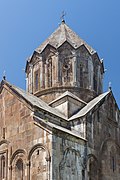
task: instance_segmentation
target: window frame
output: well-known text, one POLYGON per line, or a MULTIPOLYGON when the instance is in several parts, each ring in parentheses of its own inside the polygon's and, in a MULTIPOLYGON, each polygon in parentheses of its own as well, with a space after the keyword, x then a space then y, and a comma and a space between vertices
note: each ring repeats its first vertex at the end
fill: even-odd
POLYGON ((8 150, 7 149, 3 151, 0 151, 0 176, 1 180, 3 180, 7 178, 7 174, 8 160, 8 150), (3 162, 2 164, 2 159, 3 155, 5 159, 4 160, 4 164, 5 162, 4 167, 4 176, 2 172, 3 171, 2 166, 3 162))
POLYGON ((34 92, 35 92, 39 91, 40 87, 40 69, 36 69, 38 70, 35 70, 34 75, 34 92))

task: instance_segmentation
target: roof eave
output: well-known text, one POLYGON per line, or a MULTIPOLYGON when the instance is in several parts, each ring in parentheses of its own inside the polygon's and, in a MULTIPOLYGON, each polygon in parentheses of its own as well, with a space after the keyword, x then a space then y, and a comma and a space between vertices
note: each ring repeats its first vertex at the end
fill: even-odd
MULTIPOLYGON (((77 116, 78 115, 73 115, 72 117, 67 120, 71 121, 79 118, 81 118, 85 116, 91 111, 93 110, 95 106, 99 104, 105 97, 106 99, 106 95, 107 96, 112 92, 110 91, 107 92, 107 93, 103 98, 98 101, 92 106, 91 106, 90 110, 89 108, 87 112, 86 110, 86 112, 82 114, 77 116)), ((81 108, 80 112, 82 110, 81 108)), ((84 106, 83 108, 85 108, 84 106)), ((89 103, 88 102, 88 104, 89 104, 89 103)), ((79 113, 79 112, 78 111, 78 113, 79 113)))

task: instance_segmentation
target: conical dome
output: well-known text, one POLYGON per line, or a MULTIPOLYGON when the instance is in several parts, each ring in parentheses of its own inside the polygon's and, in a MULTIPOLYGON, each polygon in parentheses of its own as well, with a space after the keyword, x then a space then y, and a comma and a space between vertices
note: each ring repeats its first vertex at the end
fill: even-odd
POLYGON ((88 49, 89 53, 93 54, 96 51, 91 47, 83 40, 72 30, 68 27, 64 21, 60 24, 60 26, 49 36, 51 37, 48 37, 46 41, 41 44, 36 50, 37 51, 40 53, 44 50, 47 45, 50 45, 57 49, 58 48, 65 42, 67 41, 72 47, 76 49, 83 45, 88 49))
POLYGON ((66 25, 64 20, 57 29, 48 37, 46 41, 41 44, 34 52, 27 62, 26 68, 27 80, 27 88, 28 92, 32 93, 37 96, 49 103, 66 91, 70 91, 86 102, 87 102, 94 97, 102 92, 102 78, 104 70, 103 65, 94 49, 91 47, 84 41, 73 31, 66 25))

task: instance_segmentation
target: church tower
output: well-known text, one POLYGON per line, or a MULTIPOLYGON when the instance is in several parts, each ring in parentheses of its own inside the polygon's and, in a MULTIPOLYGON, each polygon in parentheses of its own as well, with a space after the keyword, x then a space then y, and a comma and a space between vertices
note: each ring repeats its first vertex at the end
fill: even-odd
POLYGON ((45 101, 45 102, 49 103, 57 98, 66 91, 69 91, 74 94, 81 99, 86 102, 88 102, 95 97, 102 93, 103 89, 102 84, 104 70, 103 63, 100 59, 96 51, 85 42, 74 32, 67 26, 63 19, 58 28, 53 32, 51 36, 47 39, 34 51, 32 55, 28 60, 26 65, 27 85, 27 91, 31 93, 45 101))
POLYGON ((75 180, 120 180, 120 111, 111 89, 106 92, 103 92, 103 84, 102 83, 104 71, 104 66, 97 53, 67 26, 64 20, 63 20, 60 25, 50 37, 34 51, 32 56, 28 60, 26 65, 27 85, 27 92, 22 89, 11 84, 4 79, 2 81, 0 85, 0 180, 75 180))

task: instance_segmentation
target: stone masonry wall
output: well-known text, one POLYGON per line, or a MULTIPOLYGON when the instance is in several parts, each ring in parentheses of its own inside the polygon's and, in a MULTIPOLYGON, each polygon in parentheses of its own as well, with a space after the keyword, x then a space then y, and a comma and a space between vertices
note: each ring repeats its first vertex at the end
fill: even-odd
POLYGON ((1 94, 0 95, 0 160, 2 164, 1 163, 0 172, 0 179, 12 180, 21 179, 27 180, 28 178, 31 180, 39 180, 37 179, 46 180, 50 180, 51 177, 50 172, 51 164, 50 160, 51 148, 51 134, 42 129, 34 124, 33 118, 31 112, 30 107, 25 104, 18 98, 6 89, 3 89, 1 94))
POLYGON ((53 145, 52 151, 52 155, 53 159, 52 158, 53 175, 53 179, 51 180, 76 180, 80 179, 82 180, 82 176, 84 176, 84 162, 83 158, 85 151, 85 141, 81 139, 73 137, 65 133, 58 131, 53 135, 52 143, 53 145))

